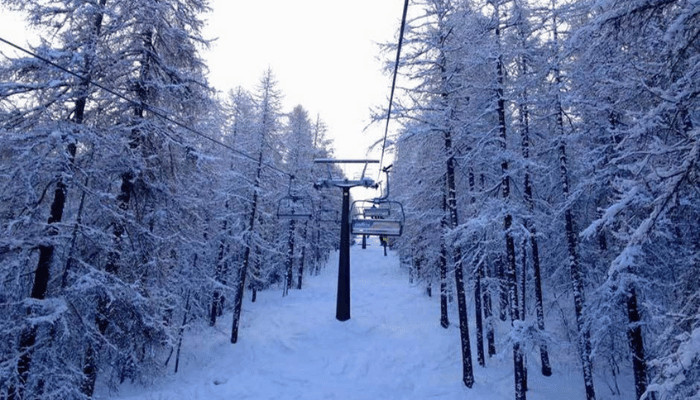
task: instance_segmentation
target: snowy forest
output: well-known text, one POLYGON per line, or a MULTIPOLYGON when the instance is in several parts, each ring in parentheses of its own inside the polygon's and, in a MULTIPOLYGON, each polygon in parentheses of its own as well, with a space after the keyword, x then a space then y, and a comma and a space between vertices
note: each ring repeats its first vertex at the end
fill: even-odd
MULTIPOLYGON (((526 399, 529 375, 549 376, 558 369, 552 349, 572 353, 585 398, 700 400, 700 4, 691 0, 411 0, 405 25, 392 118, 397 129, 387 142, 392 159, 390 195, 407 213, 402 235, 389 241, 414 283, 439 300, 434 324, 459 327, 460 345, 451 350, 461 363, 465 398, 474 383, 474 367, 486 367, 496 354, 508 354, 516 400, 526 399)), ((7 46, 0 49, 0 310, 0 399, 92 399, 99 383, 115 391, 126 381, 146 385, 176 368, 186 331, 210 329, 226 317, 232 347, 238 342, 242 302, 255 301, 258 292, 303 290, 305 277, 316 274, 338 247, 340 224, 328 211, 341 209, 338 192, 313 188, 326 171, 313 160, 333 158, 329 127, 299 105, 286 110, 273 70, 261 71, 260 82, 222 94, 210 85, 201 52, 211 43, 201 34, 210 5, 204 0, 1 0, 3 8, 24 12, 43 40, 21 56, 11 56, 7 46), (307 221, 278 219, 281 198, 310 198, 315 214, 307 221)), ((392 72, 398 43, 386 43, 376 50, 392 72)), ((388 117, 386 104, 370 111, 378 122, 388 117)))

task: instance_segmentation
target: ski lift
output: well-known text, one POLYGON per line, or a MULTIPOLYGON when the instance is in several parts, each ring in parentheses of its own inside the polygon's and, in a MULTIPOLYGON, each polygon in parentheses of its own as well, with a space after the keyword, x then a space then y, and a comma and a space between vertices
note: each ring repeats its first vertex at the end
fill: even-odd
POLYGON ((384 196, 370 200, 362 200, 353 202, 351 224, 351 233, 355 235, 378 236, 401 236, 405 220, 405 216, 402 204, 400 202, 388 200, 389 192, 389 182, 388 175, 391 164, 382 170, 387 174, 387 190, 384 196))
POLYGON ((283 197, 278 201, 277 216, 280 219, 303 220, 310 220, 313 216, 313 204, 312 199, 308 196, 293 195, 291 191, 293 176, 290 176, 290 182, 288 190, 288 195, 283 197))
POLYGON ((352 208, 351 231, 352 235, 383 236, 401 236, 403 229, 405 218, 403 208, 400 202, 384 200, 378 202, 375 200, 360 200, 353 202, 352 208))
POLYGON ((317 220, 320 222, 340 223, 341 219, 339 210, 325 207, 323 207, 318 210, 318 215, 317 220))

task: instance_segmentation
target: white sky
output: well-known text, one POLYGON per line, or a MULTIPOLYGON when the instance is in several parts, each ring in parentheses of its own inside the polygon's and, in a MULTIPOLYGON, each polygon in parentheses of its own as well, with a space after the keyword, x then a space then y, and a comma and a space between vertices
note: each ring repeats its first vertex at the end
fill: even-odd
MULTIPOLYGON (((301 103, 313 120, 318 114, 329 127, 329 136, 333 139, 337 158, 365 158, 368 146, 383 137, 384 124, 374 124, 363 133, 370 120, 370 106, 387 106, 391 80, 391 75, 382 73, 378 43, 396 40, 403 4, 402 0, 357 0, 346 2, 335 0, 209 0, 214 12, 203 17, 209 22, 204 32, 205 37, 217 39, 210 51, 204 53, 210 68, 210 83, 224 93, 238 86, 253 91, 267 67, 272 68, 284 96, 283 107, 286 112, 301 103)), ((21 45, 26 43, 24 23, 19 15, 0 10, 0 36, 21 45)), ((2 44, 0 51, 10 54, 15 53, 2 44)), ((376 151, 371 156, 378 159, 379 155, 376 151)))
POLYGON ((334 139, 337 158, 365 158, 367 146, 383 137, 384 124, 374 124, 364 133, 363 129, 370 123, 370 106, 387 106, 391 82, 391 75, 382 73, 378 43, 396 40, 403 4, 402 0, 358 0, 342 2, 337 0, 262 0, 248 1, 210 0, 213 10, 205 36, 218 38, 208 55, 211 83, 218 89, 224 91, 240 86, 253 91, 265 70, 270 67, 277 78, 284 96, 285 112, 300 104, 308 111, 313 120, 318 114, 329 127, 329 136, 334 139))

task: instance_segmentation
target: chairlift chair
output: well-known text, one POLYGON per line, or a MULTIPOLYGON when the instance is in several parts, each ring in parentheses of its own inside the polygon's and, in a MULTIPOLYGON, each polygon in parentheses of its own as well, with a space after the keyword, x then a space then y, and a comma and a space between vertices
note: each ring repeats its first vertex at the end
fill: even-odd
POLYGON ((340 212, 339 210, 326 207, 322 207, 318 210, 318 214, 317 218, 319 222, 340 223, 341 219, 340 212))
POLYGON ((282 197, 278 202, 277 215, 278 219, 299 220, 310 220, 313 216, 313 202, 310 196, 297 195, 293 195, 292 188, 294 179, 295 179, 294 175, 290 175, 288 190, 287 196, 282 197))
POLYGON ((280 219, 309 220, 313 218, 313 205, 310 197, 289 195, 282 198, 278 201, 277 216, 280 219))
POLYGON ((354 201, 352 206, 351 233, 356 235, 398 237, 402 234, 405 218, 402 204, 396 201, 381 200, 383 201, 364 200, 354 201))

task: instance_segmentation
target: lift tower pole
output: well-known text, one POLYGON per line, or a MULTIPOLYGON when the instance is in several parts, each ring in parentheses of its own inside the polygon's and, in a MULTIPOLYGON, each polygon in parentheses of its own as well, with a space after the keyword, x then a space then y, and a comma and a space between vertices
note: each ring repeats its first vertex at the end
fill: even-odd
POLYGON ((337 293, 336 319, 340 321, 350 320, 350 242, 349 201, 350 195, 349 191, 350 187, 342 187, 342 206, 341 227, 339 253, 339 263, 337 293))
POLYGON ((351 160, 317 159, 315 163, 328 165, 328 178, 319 180, 315 188, 336 187, 341 188, 343 197, 342 202, 341 229, 339 248, 339 261, 337 295, 336 314, 336 319, 340 321, 346 321, 350 319, 350 204, 350 189, 359 186, 376 188, 377 185, 374 180, 365 176, 368 164, 378 164, 379 160, 351 160), (330 164, 365 164, 360 178, 356 180, 351 180, 346 177, 333 177, 333 171, 330 164))

